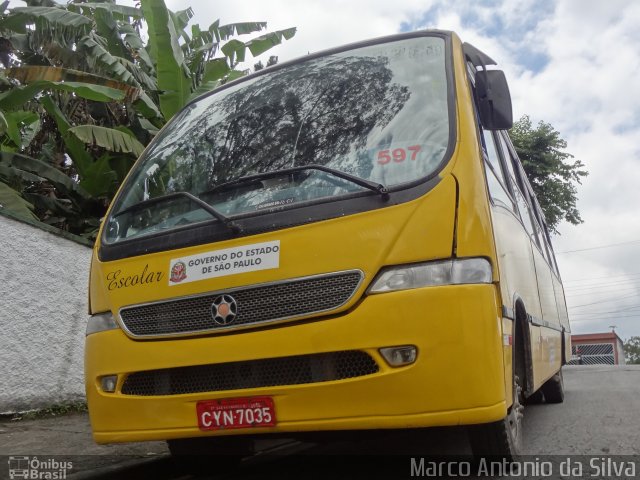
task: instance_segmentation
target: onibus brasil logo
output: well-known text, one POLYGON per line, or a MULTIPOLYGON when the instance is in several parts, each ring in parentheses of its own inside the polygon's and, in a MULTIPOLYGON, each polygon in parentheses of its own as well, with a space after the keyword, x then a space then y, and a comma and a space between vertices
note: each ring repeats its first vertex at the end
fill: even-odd
POLYGON ((9 476, 10 480, 17 479, 62 480, 67 478, 67 472, 73 468, 72 461, 60 461, 55 459, 49 458, 45 460, 41 460, 37 457, 21 456, 10 456, 8 460, 9 476))

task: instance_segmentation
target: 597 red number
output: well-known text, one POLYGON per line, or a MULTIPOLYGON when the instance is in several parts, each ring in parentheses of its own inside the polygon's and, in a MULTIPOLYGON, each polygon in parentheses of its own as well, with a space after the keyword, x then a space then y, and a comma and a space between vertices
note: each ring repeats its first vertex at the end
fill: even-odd
POLYGON ((400 163, 404 162, 409 156, 411 160, 416 160, 418 154, 421 150, 421 145, 415 145, 404 148, 397 148, 390 150, 379 150, 377 157, 377 163, 381 165, 387 164, 391 162, 400 163))

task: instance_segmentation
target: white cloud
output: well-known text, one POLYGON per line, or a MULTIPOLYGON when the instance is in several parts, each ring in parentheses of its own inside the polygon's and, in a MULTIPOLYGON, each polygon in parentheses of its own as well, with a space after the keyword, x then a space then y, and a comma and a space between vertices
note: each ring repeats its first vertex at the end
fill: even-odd
POLYGON ((275 0, 267 2, 256 0, 246 0, 238 2, 195 3, 187 0, 167 0, 167 7, 176 10, 192 6, 195 13, 194 21, 206 27, 219 17, 222 24, 246 21, 267 21, 269 31, 287 28, 294 26, 299 28, 296 37, 273 50, 283 61, 347 43, 399 32, 400 24, 411 14, 419 12, 423 8, 428 7, 429 2, 414 0, 400 0, 393 2, 383 0, 361 1, 332 0, 318 1, 305 1, 275 0))
MULTIPOLYGON (((640 239, 640 223, 638 219, 640 163, 640 3, 623 0, 540 0, 480 2, 469 0, 450 1, 388 0, 290 0, 223 2, 212 3, 171 0, 167 3, 173 10, 193 6, 197 22, 206 26, 219 17, 225 23, 260 20, 268 21, 269 30, 298 26, 298 34, 273 51, 282 61, 349 42, 396 33, 403 24, 454 30, 466 41, 485 51, 498 62, 510 81, 516 118, 525 113, 535 122, 542 120, 551 123, 568 142, 568 151, 584 162, 590 174, 578 188, 579 208, 586 223, 580 226, 562 225, 561 236, 555 238, 556 252, 640 239)), ((640 285, 640 257, 640 243, 558 256, 564 278, 568 280, 613 276, 626 282, 616 301, 615 285, 590 291, 604 303, 578 308, 580 296, 569 296, 570 313, 575 315, 574 329, 581 332, 607 329, 608 325, 617 324, 623 336, 640 335, 640 317, 586 316, 584 312, 605 312, 640 304, 640 296, 631 296, 634 285, 640 285)))
MULTIPOLYGON (((497 61, 510 81, 516 118, 525 113, 535 122, 542 120, 552 124, 568 142, 567 150, 584 163, 590 174, 578 188, 579 208, 586 223, 580 226, 562 225, 562 236, 555 238, 556 252, 640 239, 640 224, 637 212, 640 171, 640 62, 638 52, 640 41, 640 2, 591 0, 523 1, 507 0, 491 2, 462 1, 376 0, 326 0, 272 1, 248 0, 213 4, 183 0, 169 0, 170 8, 177 9, 192 5, 199 23, 206 26, 218 17, 224 23, 254 20, 268 21, 270 31, 295 26, 299 31, 294 38, 271 52, 280 56, 281 61, 350 42, 396 33, 405 25, 434 27, 456 31, 462 39, 485 51, 497 61)), ((616 287, 581 290, 604 302, 577 308, 587 296, 569 295, 570 314, 575 315, 574 329, 578 331, 606 330, 614 322, 623 336, 640 335, 640 317, 614 319, 611 314, 589 316, 584 313, 607 312, 640 304, 640 296, 633 296, 640 277, 631 275, 640 272, 640 243, 558 256, 568 287, 576 288, 575 279, 618 276, 626 287, 616 295, 616 287)))
MULTIPOLYGON (((244 0, 236 2, 212 2, 185 0, 166 0, 169 8, 176 10, 192 7, 195 13, 194 23, 206 26, 219 18, 223 24, 245 21, 267 21, 270 31, 297 26, 299 33, 292 39, 266 53, 278 55, 282 61, 347 43, 399 32, 403 24, 457 31, 462 39, 482 49, 497 61, 509 79, 516 118, 526 113, 536 122, 542 120, 552 124, 568 142, 567 150, 584 163, 590 174, 578 188, 579 208, 585 223, 579 226, 562 225, 554 243, 557 252, 640 239, 639 205, 640 195, 640 3, 627 0, 504 0, 487 1, 465 0, 297 0, 244 0), (538 55, 547 61, 541 71, 531 68, 528 55, 538 55)), ((567 295, 575 331, 607 330, 608 325, 617 324, 623 337, 640 334, 640 313, 635 317, 612 314, 596 314, 640 305, 640 292, 633 287, 640 286, 640 243, 557 255, 569 291, 590 278, 606 277, 597 286, 579 293, 591 292, 598 304, 576 308, 586 296, 567 295)), ((21 1, 11 0, 11 7, 24 5, 21 1)), ((120 0, 131 5, 135 0, 120 0)))

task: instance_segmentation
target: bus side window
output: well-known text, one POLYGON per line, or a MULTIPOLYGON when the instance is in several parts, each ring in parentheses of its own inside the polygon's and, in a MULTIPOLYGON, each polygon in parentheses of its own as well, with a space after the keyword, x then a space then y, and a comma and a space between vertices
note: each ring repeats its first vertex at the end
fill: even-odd
POLYGON ((555 255, 551 241, 548 229, 545 223, 545 232, 548 246, 551 260, 551 264, 558 278, 559 280, 560 278, 560 274, 555 255))
POLYGON ((530 237, 536 238, 528 199, 522 189, 522 180, 519 176, 519 171, 516 170, 517 164, 517 158, 514 158, 501 132, 497 132, 497 136, 501 147, 504 163, 507 167, 509 182, 512 189, 523 224, 530 237))
POLYGON ((548 230, 543 212, 538 202, 536 200, 535 205, 535 214, 537 219, 540 226, 540 236, 543 247, 543 253, 552 270, 559 276, 558 268, 555 261, 555 257, 552 248, 548 230))
POLYGON ((508 192, 507 182, 505 177, 495 145, 493 135, 487 131, 482 131, 483 139, 483 146, 485 150, 485 170, 490 194, 494 203, 505 207, 517 214, 512 198, 508 192))

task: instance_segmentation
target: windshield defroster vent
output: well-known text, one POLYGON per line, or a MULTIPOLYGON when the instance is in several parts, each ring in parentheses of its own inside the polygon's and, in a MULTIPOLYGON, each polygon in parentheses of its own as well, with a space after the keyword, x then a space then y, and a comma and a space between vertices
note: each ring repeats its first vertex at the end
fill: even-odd
POLYGON ((225 330, 250 327, 259 324, 293 319, 337 309, 347 303, 357 290, 363 278, 363 272, 354 270, 301 278, 280 282, 225 290, 202 295, 122 308, 119 313, 124 328, 129 336, 145 338, 199 334, 225 330), (217 312, 221 300, 233 310, 233 318, 227 314, 222 322, 217 312))

